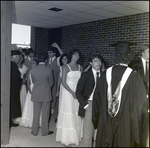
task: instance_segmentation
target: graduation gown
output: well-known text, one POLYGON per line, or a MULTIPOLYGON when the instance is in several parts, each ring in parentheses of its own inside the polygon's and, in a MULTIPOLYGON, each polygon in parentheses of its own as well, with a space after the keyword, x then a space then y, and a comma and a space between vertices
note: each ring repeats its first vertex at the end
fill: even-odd
MULTIPOLYGON (((142 117, 142 113, 144 105, 146 101, 146 94, 143 82, 139 74, 135 72, 132 71, 126 82, 122 91, 122 94, 120 108, 117 115, 115 117, 111 117, 108 112, 107 109, 107 89, 108 87, 106 77, 106 70, 101 76, 98 82, 93 98, 92 117, 92 121, 95 129, 97 129, 96 143, 96 147, 129 147, 136 146, 140 145, 141 137, 142 117)), ((112 72, 112 94, 114 93, 117 86, 126 68, 126 66, 122 66, 118 65, 113 67, 112 72)))
POLYGON ((10 86, 10 119, 17 118, 17 117, 21 117, 21 111, 20 96, 20 92, 22 84, 22 80, 20 70, 19 72, 17 64, 12 61, 11 62, 11 71, 10 86))

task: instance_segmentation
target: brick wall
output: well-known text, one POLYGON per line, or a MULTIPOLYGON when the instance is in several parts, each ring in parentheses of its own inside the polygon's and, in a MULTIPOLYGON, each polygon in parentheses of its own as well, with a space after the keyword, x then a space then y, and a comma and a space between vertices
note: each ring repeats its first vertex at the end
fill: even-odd
POLYGON ((37 53, 43 51, 47 51, 48 47, 48 41, 49 29, 42 28, 32 27, 31 28, 31 46, 36 52, 37 53))
MULTIPOLYGON (((108 67, 114 64, 114 60, 113 57, 115 48, 109 46, 110 43, 114 43, 118 40, 123 40, 134 41, 138 43, 137 45, 132 47, 132 48, 138 56, 140 46, 144 43, 149 43, 149 13, 141 13, 143 14, 139 14, 133 15, 120 17, 108 19, 97 21, 86 23, 62 27, 62 43, 61 47, 64 52, 68 52, 73 49, 79 49, 82 53, 82 57, 81 62, 83 66, 87 65, 88 61, 88 56, 93 52, 99 52, 104 58, 108 63, 108 67)), ((31 40, 31 47, 32 47, 38 51, 43 50, 45 50, 47 46, 48 38, 46 38, 48 34, 48 29, 45 29, 32 27, 31 30, 31 35, 32 33, 31 40)))

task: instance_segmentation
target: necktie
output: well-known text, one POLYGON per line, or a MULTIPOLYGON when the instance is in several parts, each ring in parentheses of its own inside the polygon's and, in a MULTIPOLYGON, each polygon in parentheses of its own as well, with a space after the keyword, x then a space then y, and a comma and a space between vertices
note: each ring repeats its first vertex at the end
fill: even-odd
POLYGON ((48 63, 52 64, 52 58, 50 58, 50 62, 48 63))
POLYGON ((97 72, 96 75, 96 86, 98 81, 99 76, 99 72, 97 72))

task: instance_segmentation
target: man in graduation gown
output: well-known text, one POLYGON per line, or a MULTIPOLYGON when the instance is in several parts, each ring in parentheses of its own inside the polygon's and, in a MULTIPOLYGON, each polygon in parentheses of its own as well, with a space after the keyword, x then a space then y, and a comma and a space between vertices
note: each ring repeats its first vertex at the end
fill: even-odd
MULTIPOLYGON (((110 77, 111 81, 111 89, 108 93, 108 86, 106 74, 107 70, 102 74, 98 82, 93 98, 92 117, 92 121, 95 129, 97 129, 96 143, 96 147, 133 147, 140 146, 141 142, 141 130, 143 122, 141 121, 142 119, 144 103, 146 102, 146 93, 142 79, 140 75, 129 68, 131 72, 125 83, 123 88, 121 90, 121 95, 120 100, 117 100, 119 105, 116 105, 115 112, 111 112, 113 111, 114 104, 116 100, 112 97, 110 101, 112 101, 112 104, 109 104, 108 97, 111 93, 113 95, 119 82, 120 82, 122 77, 124 73, 127 68, 133 54, 132 55, 130 47, 136 43, 127 42, 125 41, 121 41, 111 45, 116 47, 117 51, 115 59, 119 63, 112 67, 112 72, 110 77)), ((118 98, 118 96, 115 97, 118 98)))
POLYGON ((17 64, 20 60, 20 55, 22 53, 18 50, 13 50, 15 51, 11 51, 11 65, 10 82, 10 126, 17 126, 20 124, 16 124, 13 122, 17 117, 21 117, 21 112, 20 95, 20 91, 22 83, 21 73, 19 71, 17 64))

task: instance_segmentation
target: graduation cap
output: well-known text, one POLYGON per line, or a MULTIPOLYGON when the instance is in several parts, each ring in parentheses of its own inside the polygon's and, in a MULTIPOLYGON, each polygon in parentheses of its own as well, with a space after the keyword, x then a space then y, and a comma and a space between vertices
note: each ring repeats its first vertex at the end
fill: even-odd
POLYGON ((11 56, 16 55, 20 55, 22 53, 18 50, 12 50, 11 52, 11 56))
POLYGON ((137 44, 136 42, 122 41, 118 41, 115 43, 109 45, 117 48, 115 49, 120 53, 125 53, 130 51, 132 49, 129 47, 137 44))

